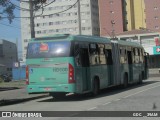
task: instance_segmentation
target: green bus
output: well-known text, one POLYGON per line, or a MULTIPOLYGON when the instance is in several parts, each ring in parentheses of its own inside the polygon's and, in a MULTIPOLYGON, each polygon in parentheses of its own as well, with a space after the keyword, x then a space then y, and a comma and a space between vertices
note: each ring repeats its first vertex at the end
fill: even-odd
POLYGON ((34 38, 29 42, 28 47, 26 61, 26 79, 27 89, 28 93, 50 93, 50 95, 54 97, 59 97, 71 93, 78 94, 91 93, 94 95, 98 94, 99 90, 113 86, 122 85, 126 87, 130 84, 137 83, 141 84, 143 79, 144 80, 148 78, 148 56, 145 52, 142 46, 136 43, 118 40, 111 40, 107 38, 98 37, 94 36, 76 35, 62 34, 64 35, 56 35, 49 37, 34 38))

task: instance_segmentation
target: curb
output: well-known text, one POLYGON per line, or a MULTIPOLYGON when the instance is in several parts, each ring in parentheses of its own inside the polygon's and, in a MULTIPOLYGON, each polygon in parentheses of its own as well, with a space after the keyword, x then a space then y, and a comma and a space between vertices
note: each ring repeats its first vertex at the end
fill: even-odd
POLYGON ((24 102, 33 100, 41 98, 47 97, 50 95, 40 95, 42 96, 38 96, 29 98, 15 99, 4 100, 6 99, 2 100, 0 100, 0 106, 4 106, 16 104, 24 102))

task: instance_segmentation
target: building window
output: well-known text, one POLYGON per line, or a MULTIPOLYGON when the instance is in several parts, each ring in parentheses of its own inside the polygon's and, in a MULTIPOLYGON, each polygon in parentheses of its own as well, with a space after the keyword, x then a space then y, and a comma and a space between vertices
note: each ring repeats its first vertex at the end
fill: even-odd
POLYGON ((155 29, 159 29, 159 26, 155 26, 155 29))
POLYGON ((37 34, 41 34, 41 31, 37 31, 37 34))
POLYGON ((41 24, 37 23, 37 27, 39 27, 39 25, 41 24))
POLYGON ((49 22, 49 25, 53 25, 53 22, 49 22))
POLYGON ((110 13, 114 13, 114 11, 110 11, 110 13))
POLYGON ((158 10, 158 7, 154 7, 154 10, 158 10))
POLYGON ((111 4, 113 4, 113 1, 111 0, 108 2, 111 4))
POLYGON ((156 19, 158 19, 158 16, 153 17, 156 19))
POLYGON ((86 23, 86 20, 81 20, 82 23, 86 23))

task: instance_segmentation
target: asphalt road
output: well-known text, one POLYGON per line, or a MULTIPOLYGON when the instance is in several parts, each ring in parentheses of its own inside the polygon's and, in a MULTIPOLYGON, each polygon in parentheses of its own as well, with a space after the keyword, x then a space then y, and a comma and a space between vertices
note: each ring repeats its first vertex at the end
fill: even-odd
MULTIPOLYGON (((129 87, 125 89, 119 88, 114 88, 103 90, 97 97, 93 98, 86 95, 70 96, 65 97, 61 99, 52 99, 52 97, 48 97, 31 101, 23 103, 7 106, 0 107, 0 111, 160 111, 160 79, 158 78, 151 78, 153 79, 149 79, 146 81, 141 85, 134 85, 129 87)), ((81 116, 80 120, 86 119, 90 120, 94 119, 98 119, 96 118, 82 118, 81 116)), ((119 118, 117 119, 128 120, 127 118, 119 118)), ((64 118, 53 118, 56 119, 64 119, 64 118)), ((66 118, 65 119, 70 120, 72 118, 66 118)), ((113 120, 118 118, 109 118, 113 120)), ((148 118, 140 118, 145 120, 148 118)), ((153 118, 158 120, 160 118, 153 118)), ((134 118, 134 120, 136 119, 138 120, 138 118, 134 118)), ((46 118, 49 119, 54 119, 52 118, 46 118)), ((105 119, 103 118, 98 118, 99 119, 105 119)))

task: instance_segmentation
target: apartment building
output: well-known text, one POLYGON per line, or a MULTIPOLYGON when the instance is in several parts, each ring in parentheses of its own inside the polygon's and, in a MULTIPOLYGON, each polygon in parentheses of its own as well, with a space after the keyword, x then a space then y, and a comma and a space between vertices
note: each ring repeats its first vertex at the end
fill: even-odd
MULTIPOLYGON (((99 27, 99 17, 98 4, 98 0, 56 0, 54 3, 50 4, 53 0, 47 0, 46 5, 45 3, 43 9, 39 9, 38 11, 34 12, 35 16, 39 14, 39 17, 35 17, 34 21, 35 27, 35 37, 48 36, 55 34, 71 34, 78 35, 76 34, 88 35, 92 35, 99 36, 100 32, 99 27)), ((29 18, 25 18, 21 20, 21 24, 22 30, 21 29, 22 43, 23 57, 25 61, 27 45, 31 37, 30 26, 30 20, 29 18)), ((30 16, 29 11, 27 11, 23 10, 22 12, 21 10, 21 17, 28 17, 30 16)), ((23 8, 29 9, 29 4, 25 2, 21 2, 20 6, 23 8)))
POLYGON ((124 9, 123 10, 124 6, 123 8, 124 4, 124 1, 122 0, 99 0, 99 11, 100 27, 100 36, 109 36, 114 37, 115 34, 121 33, 123 32, 125 28, 124 27, 124 17, 123 13, 124 9))
MULTIPOLYGON (((144 0, 125 0, 126 4, 126 13, 127 25, 127 29, 128 31, 136 29, 145 28, 146 28, 146 18, 145 5, 144 0)), ((151 0, 150 2, 152 2, 151 0)))
POLYGON ((135 29, 146 28, 146 20, 145 5, 144 0, 99 0, 99 7, 100 25, 100 35, 103 36, 109 36, 113 37, 116 33, 117 34, 121 33, 125 31, 130 31, 135 29))
POLYGON ((149 0, 144 0, 145 2, 146 10, 145 8, 146 14, 146 27, 151 30, 153 30, 159 32, 160 32, 160 0, 151 0, 153 1, 149 0))

